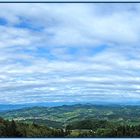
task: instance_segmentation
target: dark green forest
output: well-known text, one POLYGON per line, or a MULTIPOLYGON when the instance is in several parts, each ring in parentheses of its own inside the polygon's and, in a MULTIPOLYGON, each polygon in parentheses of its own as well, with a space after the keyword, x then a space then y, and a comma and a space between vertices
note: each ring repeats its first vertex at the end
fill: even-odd
POLYGON ((0 113, 1 116, 0 121, 0 137, 38 137, 38 138, 45 137, 49 137, 56 138, 58 137, 63 138, 63 137, 67 138, 71 137, 72 138, 80 137, 79 138, 85 137, 90 138, 94 138, 102 137, 106 138, 108 137, 112 138, 123 137, 123 138, 140 137, 140 106, 119 106, 89 105, 83 105, 80 104, 76 105, 72 105, 66 106, 68 105, 53 107, 34 107, 8 111, 0 113))
POLYGON ((68 134, 67 133, 66 131, 64 134, 63 129, 52 129, 45 126, 40 126, 36 124, 32 123, 34 124, 28 124, 16 122, 13 119, 12 121, 4 120, 1 118, 0 119, 0 136, 3 137, 12 137, 10 138, 19 137, 66 137, 64 136, 68 134))

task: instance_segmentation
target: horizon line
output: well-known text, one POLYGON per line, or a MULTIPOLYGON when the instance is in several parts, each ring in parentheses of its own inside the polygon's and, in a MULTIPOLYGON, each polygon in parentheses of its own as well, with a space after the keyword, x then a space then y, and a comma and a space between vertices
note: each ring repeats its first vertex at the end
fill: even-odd
POLYGON ((140 3, 140 1, 124 1, 126 0, 122 1, 105 1, 107 0, 103 1, 105 0, 101 1, 58 1, 60 0, 56 1, 31 1, 33 0, 29 1, 25 1, 27 0, 21 1, 14 1, 10 0, 12 1, 0 1, 0 3, 140 3))

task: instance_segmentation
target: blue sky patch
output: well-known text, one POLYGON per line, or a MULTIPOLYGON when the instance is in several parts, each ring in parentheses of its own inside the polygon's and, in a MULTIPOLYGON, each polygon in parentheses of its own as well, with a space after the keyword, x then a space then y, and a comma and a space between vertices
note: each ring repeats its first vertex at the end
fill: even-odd
POLYGON ((6 19, 0 17, 0 25, 6 25, 7 23, 6 19))

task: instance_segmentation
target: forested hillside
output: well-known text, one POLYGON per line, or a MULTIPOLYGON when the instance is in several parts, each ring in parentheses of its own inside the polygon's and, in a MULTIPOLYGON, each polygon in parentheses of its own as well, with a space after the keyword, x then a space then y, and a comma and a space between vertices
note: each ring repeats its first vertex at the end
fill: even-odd
POLYGON ((0 119, 0 137, 65 137, 63 136, 68 134, 67 133, 66 131, 64 134, 63 129, 52 129, 45 126, 40 126, 36 124, 32 123, 33 124, 21 123, 17 122, 13 120, 11 121, 5 120, 1 118, 0 119))

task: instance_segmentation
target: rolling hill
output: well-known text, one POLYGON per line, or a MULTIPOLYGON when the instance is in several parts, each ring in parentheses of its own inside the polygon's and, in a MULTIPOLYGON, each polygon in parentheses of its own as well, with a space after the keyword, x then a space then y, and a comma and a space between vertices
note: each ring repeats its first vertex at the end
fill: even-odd
POLYGON ((77 104, 75 105, 65 105, 54 107, 36 107, 24 108, 10 111, 2 112, 1 111, 0 116, 6 119, 12 120, 13 119, 17 121, 27 122, 30 123, 35 122, 38 124, 44 125, 48 125, 49 127, 53 127, 60 128, 64 126, 69 123, 81 120, 91 119, 97 119, 106 120, 125 123, 138 124, 140 121, 140 117, 139 119, 140 113, 140 106, 128 106, 106 105, 102 105, 82 104, 77 104))

